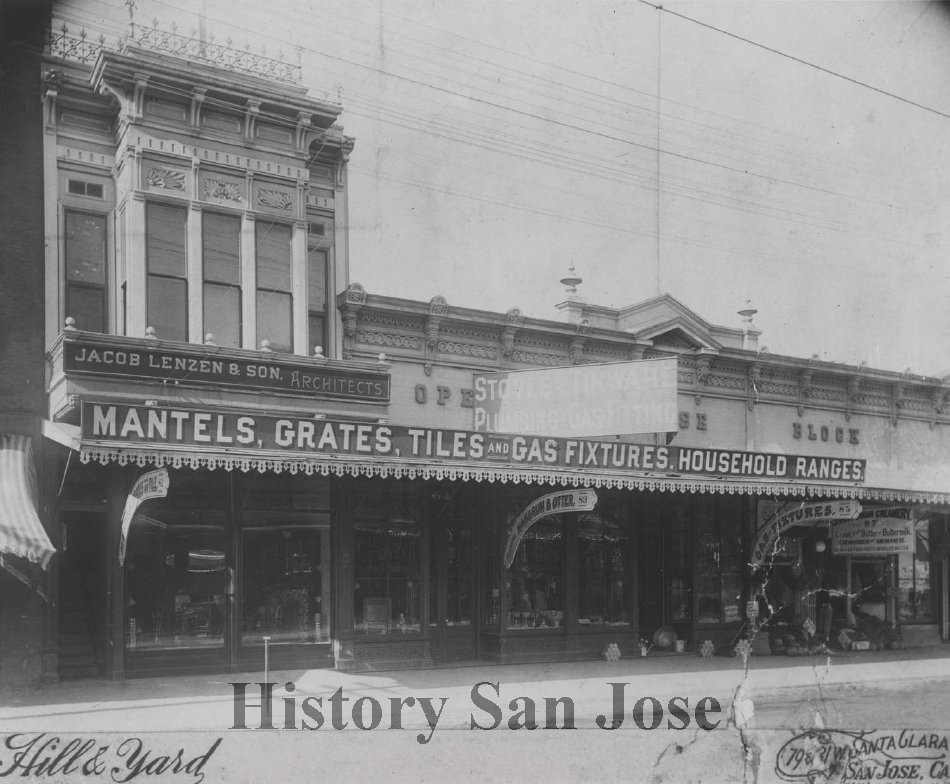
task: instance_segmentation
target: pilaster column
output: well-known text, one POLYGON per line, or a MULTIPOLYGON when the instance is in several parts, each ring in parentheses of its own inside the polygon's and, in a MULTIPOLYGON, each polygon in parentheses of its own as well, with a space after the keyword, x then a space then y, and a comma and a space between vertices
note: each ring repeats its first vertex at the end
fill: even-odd
POLYGON ((202 211, 200 203, 192 203, 191 208, 188 212, 187 235, 187 272, 188 294, 188 342, 202 344, 204 339, 203 304, 203 282, 202 211))
POLYGON ((125 244, 127 299, 126 312, 127 334, 134 337, 144 337, 148 325, 147 302, 146 233, 146 205, 144 195, 134 192, 127 201, 126 214, 125 244))
POLYGON ((293 352, 305 356, 309 356, 312 350, 308 346, 308 280, 307 257, 308 253, 307 242, 307 224, 303 221, 294 221, 292 237, 292 278, 293 324, 293 352))
POLYGON ((246 212, 242 215, 240 244, 242 289, 244 293, 242 297, 242 346, 251 349, 257 348, 256 319, 256 287, 255 240, 255 219, 253 213, 246 212))

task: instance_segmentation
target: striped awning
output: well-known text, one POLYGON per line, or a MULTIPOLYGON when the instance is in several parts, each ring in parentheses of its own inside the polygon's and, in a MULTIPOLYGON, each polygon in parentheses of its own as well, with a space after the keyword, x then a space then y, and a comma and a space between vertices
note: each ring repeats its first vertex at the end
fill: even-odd
POLYGON ((33 458, 31 439, 25 436, 0 434, 0 564, 4 555, 19 557, 46 569, 55 550, 38 516, 36 509, 36 476, 33 458))

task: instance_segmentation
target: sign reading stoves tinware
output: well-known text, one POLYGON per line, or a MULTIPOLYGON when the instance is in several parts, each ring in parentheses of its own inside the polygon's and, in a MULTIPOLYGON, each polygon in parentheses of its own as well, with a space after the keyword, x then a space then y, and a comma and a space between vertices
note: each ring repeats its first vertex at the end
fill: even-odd
POLYGON ((677 362, 676 357, 625 362, 585 364, 578 366, 474 374, 473 430, 477 432, 539 432, 562 437, 591 437, 678 431, 679 427, 677 397, 677 362))
POLYGON ((867 510, 859 519, 848 521, 837 522, 832 528, 832 550, 835 555, 874 556, 915 552, 915 531, 910 509, 905 508, 867 510))
POLYGON ((63 370, 68 374, 78 373, 126 379, 132 378, 189 385, 235 386, 255 390, 266 390, 325 398, 341 398, 369 402, 388 402, 390 398, 390 378, 389 374, 322 366, 302 359, 297 362, 271 358, 204 355, 175 349, 123 347, 84 337, 80 340, 63 342, 63 370))
POLYGON ((824 480, 859 484, 865 480, 865 459, 801 456, 728 450, 519 435, 507 435, 361 422, 325 420, 179 407, 118 405, 84 401, 82 405, 82 436, 83 440, 121 442, 136 446, 195 447, 277 451, 294 458, 325 455, 434 460, 450 463, 491 463, 623 473, 634 471, 662 474, 684 474, 765 479, 824 480))

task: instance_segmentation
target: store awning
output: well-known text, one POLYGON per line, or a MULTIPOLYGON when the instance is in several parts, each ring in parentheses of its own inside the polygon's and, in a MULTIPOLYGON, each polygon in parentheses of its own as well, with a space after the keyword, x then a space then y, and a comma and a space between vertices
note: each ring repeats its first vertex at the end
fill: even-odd
POLYGON ((220 449, 174 448, 83 440, 80 449, 80 462, 177 468, 197 468, 317 475, 353 476, 483 482, 672 492, 738 494, 769 496, 814 497, 939 504, 950 504, 950 493, 880 488, 817 482, 794 482, 693 475, 688 476, 637 471, 620 473, 581 469, 538 467, 500 463, 496 465, 417 459, 298 454, 259 449, 220 449))
MULTIPOLYGON (((30 437, 16 435, 0 434, 0 556, 15 556, 46 569, 55 550, 37 514, 35 502, 36 477, 30 437)), ((9 571, 20 579, 13 571, 22 571, 4 560, 0 562, 9 571)))

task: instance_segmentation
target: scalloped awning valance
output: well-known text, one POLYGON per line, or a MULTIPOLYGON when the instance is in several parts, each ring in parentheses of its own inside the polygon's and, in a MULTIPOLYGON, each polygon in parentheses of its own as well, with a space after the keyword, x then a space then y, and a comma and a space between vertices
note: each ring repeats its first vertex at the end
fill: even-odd
POLYGON ((638 472, 619 474, 586 469, 574 469, 502 464, 470 464, 432 460, 300 454, 262 450, 175 448, 84 441, 79 449, 81 462, 115 463, 128 465, 237 471, 251 471, 315 475, 447 480, 655 491, 805 497, 840 498, 905 503, 950 504, 950 493, 836 485, 831 483, 689 476, 677 476, 638 472))

